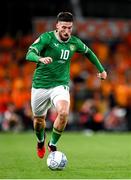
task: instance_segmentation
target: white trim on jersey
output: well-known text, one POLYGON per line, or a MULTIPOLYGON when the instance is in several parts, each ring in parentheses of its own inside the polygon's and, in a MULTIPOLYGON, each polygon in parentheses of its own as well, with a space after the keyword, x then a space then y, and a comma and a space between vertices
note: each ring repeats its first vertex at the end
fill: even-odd
POLYGON ((30 50, 31 49, 35 50, 38 55, 39 53, 39 52, 37 48, 31 46, 29 49, 30 50))
POLYGON ((84 44, 85 53, 87 53, 89 48, 84 44))

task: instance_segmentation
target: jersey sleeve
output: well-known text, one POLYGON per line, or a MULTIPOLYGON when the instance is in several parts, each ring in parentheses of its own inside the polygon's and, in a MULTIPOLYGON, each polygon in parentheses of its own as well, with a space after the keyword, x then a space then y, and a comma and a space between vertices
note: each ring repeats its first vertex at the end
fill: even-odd
POLYGON ((86 54, 88 50, 88 48, 85 43, 84 44, 81 40, 77 38, 77 47, 76 52, 84 54, 86 54))
POLYGON ((49 34, 47 33, 45 33, 43 34, 35 40, 33 44, 30 46, 26 55, 26 60, 32 61, 34 62, 38 62, 40 57, 41 57, 40 54, 41 50, 43 50, 49 43, 51 38, 49 34))
POLYGON ((92 64, 94 64, 99 71, 99 72, 103 72, 104 70, 104 68, 99 60, 92 50, 85 45, 81 40, 77 38, 77 50, 76 51, 80 53, 83 53, 89 60, 92 64))

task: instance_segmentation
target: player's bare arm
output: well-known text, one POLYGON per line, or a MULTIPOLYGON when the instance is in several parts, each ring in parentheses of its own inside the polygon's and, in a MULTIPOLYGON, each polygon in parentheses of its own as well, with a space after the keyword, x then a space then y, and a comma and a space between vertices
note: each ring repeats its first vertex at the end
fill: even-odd
POLYGON ((105 80, 107 77, 107 72, 105 71, 102 72, 97 74, 97 77, 103 80, 105 80))
POLYGON ((52 63, 52 58, 50 57, 42 57, 38 59, 40 60, 39 61, 45 64, 48 64, 52 63))

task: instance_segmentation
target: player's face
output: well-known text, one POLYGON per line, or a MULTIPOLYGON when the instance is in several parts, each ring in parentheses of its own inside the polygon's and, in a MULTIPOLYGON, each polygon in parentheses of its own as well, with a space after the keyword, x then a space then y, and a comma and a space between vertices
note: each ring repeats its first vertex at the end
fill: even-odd
POLYGON ((73 22, 67 22, 61 21, 57 23, 56 26, 57 31, 59 36, 62 41, 66 41, 70 38, 72 31, 73 26, 73 22))

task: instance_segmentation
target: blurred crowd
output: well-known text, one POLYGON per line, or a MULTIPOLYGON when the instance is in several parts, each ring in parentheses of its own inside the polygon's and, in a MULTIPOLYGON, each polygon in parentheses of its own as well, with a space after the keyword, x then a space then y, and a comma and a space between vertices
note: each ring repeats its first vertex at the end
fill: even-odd
MULTIPOLYGON (((96 75, 98 70, 90 63, 90 61, 83 56, 77 53, 73 56, 71 64, 71 78, 70 87, 71 99, 71 107, 68 125, 67 126, 67 130, 75 130, 90 129, 94 131, 104 130, 111 131, 131 131, 131 58, 131 33, 128 33, 124 38, 113 42, 100 41, 99 39, 87 42, 87 44, 95 53, 101 61, 108 73, 108 78, 104 81, 98 79, 96 75)), ((7 131, 11 130, 15 131, 32 130, 32 114, 30 104, 30 95, 33 72, 37 64, 25 61, 25 57, 29 45, 34 41, 34 36, 31 34, 24 35, 18 34, 15 38, 10 36, 8 33, 0 39, 0 131, 7 131)), ((53 108, 48 112, 47 119, 47 129, 51 128, 56 115, 55 109, 53 108)))

